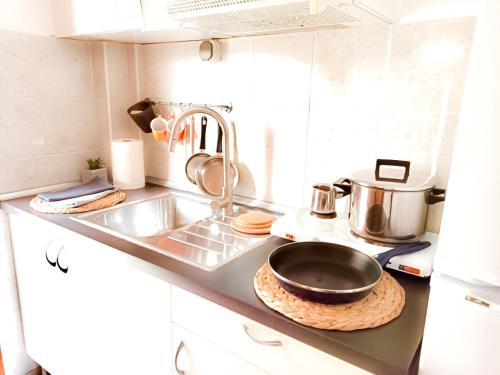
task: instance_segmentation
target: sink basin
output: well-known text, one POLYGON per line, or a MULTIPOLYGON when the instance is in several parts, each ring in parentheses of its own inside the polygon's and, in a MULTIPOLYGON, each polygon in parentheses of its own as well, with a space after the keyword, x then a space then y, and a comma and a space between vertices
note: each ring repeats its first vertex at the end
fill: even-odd
POLYGON ((159 236, 201 219, 205 218, 211 215, 211 210, 207 203, 190 200, 168 195, 126 205, 102 212, 89 215, 85 219, 97 225, 125 235, 137 238, 145 238, 159 236))
POLYGON ((110 234, 140 245, 164 255, 169 256, 205 270, 212 271, 227 263, 268 239, 271 235, 254 235, 244 234, 233 230, 230 224, 233 217, 249 211, 263 211, 241 205, 234 205, 233 213, 211 212, 210 200, 184 193, 169 192, 146 200, 127 203, 95 212, 87 213, 71 218, 75 220, 110 234))

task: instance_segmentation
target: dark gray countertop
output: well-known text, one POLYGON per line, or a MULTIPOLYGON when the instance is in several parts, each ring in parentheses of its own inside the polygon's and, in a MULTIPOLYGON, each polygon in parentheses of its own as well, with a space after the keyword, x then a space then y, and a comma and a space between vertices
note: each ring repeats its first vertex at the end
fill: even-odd
MULTIPOLYGON (((390 272, 406 290, 406 304, 400 317, 385 325, 377 328, 348 332, 320 330, 303 326, 270 309, 262 303, 256 295, 253 288, 253 277, 260 266, 266 261, 269 254, 273 249, 287 241, 276 237, 272 238, 260 246, 213 272, 204 271, 79 223, 69 219, 69 215, 37 213, 28 206, 31 196, 2 202, 0 207, 11 213, 22 212, 32 214, 151 263, 161 268, 162 277, 174 285, 181 287, 256 321, 373 373, 386 375, 409 373, 423 333, 429 291, 428 280, 422 279, 396 272, 390 272)), ((144 188, 127 192, 127 201, 142 199, 167 191, 164 187, 149 184, 144 188)))

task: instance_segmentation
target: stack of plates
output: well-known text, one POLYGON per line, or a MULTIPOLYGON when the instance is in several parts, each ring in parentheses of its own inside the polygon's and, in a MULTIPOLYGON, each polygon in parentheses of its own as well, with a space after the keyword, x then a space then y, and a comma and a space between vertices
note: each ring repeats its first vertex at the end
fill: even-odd
POLYGON ((274 216, 263 213, 257 212, 249 212, 238 216, 232 219, 231 225, 233 229, 237 230, 237 231, 249 234, 269 234, 271 226, 275 220, 274 216))

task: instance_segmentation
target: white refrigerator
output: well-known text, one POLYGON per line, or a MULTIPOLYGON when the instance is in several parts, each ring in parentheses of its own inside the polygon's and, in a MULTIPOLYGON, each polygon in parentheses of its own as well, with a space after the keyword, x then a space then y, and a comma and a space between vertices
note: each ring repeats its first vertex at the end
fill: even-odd
POLYGON ((500 374, 500 0, 484 0, 481 12, 478 17, 464 93, 439 241, 431 283, 431 289, 420 362, 420 375, 500 374))

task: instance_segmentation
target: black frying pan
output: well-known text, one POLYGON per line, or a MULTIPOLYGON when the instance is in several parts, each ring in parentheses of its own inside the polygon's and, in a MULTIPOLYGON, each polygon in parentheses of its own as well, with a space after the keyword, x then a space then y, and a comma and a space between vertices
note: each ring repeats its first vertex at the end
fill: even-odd
POLYGON ((287 291, 302 299, 325 304, 337 304, 354 302, 368 295, 382 277, 382 267, 386 265, 393 256, 416 252, 431 246, 429 241, 421 241, 413 244, 399 246, 377 255, 377 259, 352 248, 335 244, 322 242, 296 242, 283 245, 274 250, 270 255, 268 259, 269 266, 283 288, 287 291))

